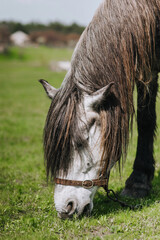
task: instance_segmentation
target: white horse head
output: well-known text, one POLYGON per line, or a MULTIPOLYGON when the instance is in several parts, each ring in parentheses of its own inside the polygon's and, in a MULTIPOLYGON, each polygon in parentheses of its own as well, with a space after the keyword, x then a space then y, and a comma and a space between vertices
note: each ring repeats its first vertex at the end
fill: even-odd
MULTIPOLYGON (((106 157, 103 153, 102 141, 101 138, 102 134, 102 130, 100 112, 107 100, 111 95, 111 90, 113 83, 111 83, 106 86, 102 88, 94 93, 90 95, 84 93, 78 105, 79 112, 75 113, 77 114, 74 121, 76 121, 72 127, 76 127, 74 136, 71 140, 72 148, 71 146, 69 156, 65 155, 63 161, 68 161, 72 162, 67 166, 69 167, 64 175, 64 169, 59 169, 58 174, 56 172, 56 178, 64 179, 75 181, 80 181, 91 180, 99 178, 102 171, 105 166, 105 157, 106 157)), ((92 186, 88 188, 81 186, 70 186, 66 185, 56 184, 54 196, 55 206, 59 216, 63 218, 71 217, 75 212, 79 215, 85 212, 91 212, 93 205, 93 199, 95 194, 98 187, 96 186, 92 186)), ((47 81, 41 80, 41 82, 48 96, 54 100, 55 95, 57 94, 59 90, 57 90, 51 86, 47 81)), ((107 175, 111 168, 113 164, 111 161, 105 173, 107 175)), ((59 127, 53 124, 52 129, 59 127)), ((59 151, 54 154, 59 154, 59 157, 61 157, 59 151)), ((53 106, 52 112, 54 112, 54 108, 57 106, 53 106)), ((67 109, 66 105, 66 114, 69 114, 67 109)), ((54 166, 50 166, 50 171, 54 166)), ((59 141, 57 136, 56 142, 59 141)), ((65 136, 62 136, 64 141, 65 136)), ((48 160, 52 162, 52 159, 48 160)), ((48 121, 52 121, 51 119, 48 121)), ((62 122, 63 125, 63 119, 62 122)))

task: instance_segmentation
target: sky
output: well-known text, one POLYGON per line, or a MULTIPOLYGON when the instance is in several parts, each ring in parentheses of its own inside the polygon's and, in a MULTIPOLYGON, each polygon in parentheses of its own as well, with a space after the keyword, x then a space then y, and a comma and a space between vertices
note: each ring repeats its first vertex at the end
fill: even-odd
POLYGON ((91 20, 93 16, 95 11, 99 5, 103 0, 0 0, 0 21, 5 20, 10 20, 19 21, 23 23, 27 23, 33 21, 44 23, 54 22, 55 21, 59 21, 65 24, 70 24, 74 22, 86 26, 91 20))

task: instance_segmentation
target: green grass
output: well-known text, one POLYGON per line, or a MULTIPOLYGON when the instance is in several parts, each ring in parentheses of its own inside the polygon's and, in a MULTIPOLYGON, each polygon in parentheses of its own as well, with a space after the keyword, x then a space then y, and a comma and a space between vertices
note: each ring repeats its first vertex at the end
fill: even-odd
MULTIPOLYGON (((125 199, 128 203, 142 204, 143 208, 135 210, 124 209, 116 203, 112 202, 106 198, 105 192, 100 188, 94 199, 94 209, 90 217, 75 218, 72 220, 60 220, 57 216, 54 206, 53 197, 54 187, 51 183, 47 186, 43 159, 42 136, 46 115, 50 104, 50 100, 45 95, 44 91, 37 80, 43 78, 51 82, 55 87, 59 87, 64 77, 65 73, 55 73, 51 72, 48 66, 49 61, 54 60, 67 60, 71 58, 72 51, 67 49, 51 49, 43 47, 39 48, 30 48, 22 49, 12 48, 9 55, 5 56, 0 56, 0 158, 0 239, 59 239, 129 239, 160 239, 160 190, 159 186, 160 182, 160 160, 159 162, 160 150, 159 146, 160 140, 160 133, 157 137, 155 145, 156 171, 152 190, 150 196, 142 200, 133 201, 125 199)), ((118 171, 118 167, 113 169, 110 180, 110 187, 119 193, 123 189, 126 179, 131 172, 136 148, 136 131, 134 131, 133 137, 129 147, 128 155, 121 178, 118 171)), ((158 125, 160 128, 160 101, 158 97, 157 107, 158 125)))

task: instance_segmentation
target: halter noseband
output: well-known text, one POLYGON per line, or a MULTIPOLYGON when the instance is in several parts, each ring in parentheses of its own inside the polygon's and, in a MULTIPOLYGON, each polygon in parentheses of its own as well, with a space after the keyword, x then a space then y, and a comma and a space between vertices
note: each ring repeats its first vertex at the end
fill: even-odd
POLYGON ((86 180, 82 181, 72 180, 65 179, 55 178, 55 183, 58 184, 68 186, 75 186, 82 187, 86 189, 90 189, 95 186, 102 187, 104 187, 106 189, 108 188, 108 184, 109 178, 100 179, 86 180))

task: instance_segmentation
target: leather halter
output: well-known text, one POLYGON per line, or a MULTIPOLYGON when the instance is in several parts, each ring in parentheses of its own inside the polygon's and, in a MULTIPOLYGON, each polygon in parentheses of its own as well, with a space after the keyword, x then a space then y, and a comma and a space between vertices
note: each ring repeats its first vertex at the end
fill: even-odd
POLYGON ((101 179, 86 180, 82 181, 72 180, 65 179, 55 178, 55 183, 58 184, 68 186, 75 186, 82 187, 88 189, 90 189, 95 186, 102 187, 104 187, 106 189, 108 188, 108 184, 109 178, 101 179))
POLYGON ((133 210, 137 208, 142 208, 142 206, 140 205, 135 206, 133 205, 129 205, 126 203, 119 200, 118 197, 112 189, 108 189, 109 175, 110 175, 109 173, 108 178, 98 179, 88 180, 82 181, 72 180, 56 178, 54 179, 56 184, 58 184, 68 186, 75 186, 82 187, 86 189, 90 189, 95 186, 102 187, 104 188, 107 194, 108 198, 115 202, 117 202, 123 207, 128 207, 132 210, 133 210), (110 192, 112 195, 114 196, 110 196, 110 192))

